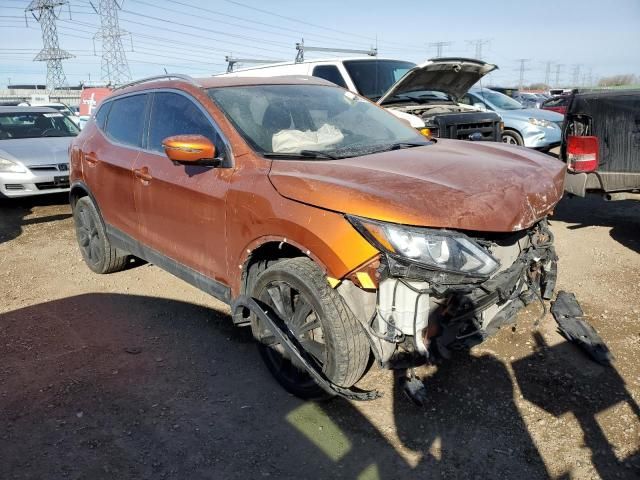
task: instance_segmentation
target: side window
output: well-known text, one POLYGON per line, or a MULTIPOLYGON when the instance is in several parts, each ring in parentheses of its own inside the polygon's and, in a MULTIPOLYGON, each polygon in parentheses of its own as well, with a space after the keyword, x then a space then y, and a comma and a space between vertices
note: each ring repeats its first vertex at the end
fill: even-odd
POLYGON ((113 102, 107 102, 101 106, 95 115, 95 121, 99 128, 104 131, 108 114, 113 102))
POLYGON ((162 143, 165 138, 176 135, 187 134, 197 134, 205 136, 213 142, 218 156, 222 156, 224 152, 224 146, 211 122, 197 106, 189 99, 182 95, 168 92, 160 92, 155 94, 149 122, 148 150, 163 152, 162 143))
POLYGON ((334 65, 322 65, 314 67, 312 75, 316 77, 322 78, 331 82, 343 88, 347 88, 345 81, 338 68, 334 65))
POLYGON ((106 132, 107 136, 117 142, 133 146, 140 147, 141 143, 147 97, 144 93, 114 100, 108 103, 113 103, 108 114, 108 122, 106 132))

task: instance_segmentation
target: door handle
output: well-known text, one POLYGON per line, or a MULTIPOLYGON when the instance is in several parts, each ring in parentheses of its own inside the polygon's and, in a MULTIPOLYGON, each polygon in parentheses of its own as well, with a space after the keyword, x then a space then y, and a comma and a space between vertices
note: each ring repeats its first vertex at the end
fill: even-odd
POLYGON ((140 169, 134 169, 133 172, 135 177, 138 178, 144 182, 148 182, 152 180, 153 176, 148 173, 148 169, 147 167, 143 167, 140 169))

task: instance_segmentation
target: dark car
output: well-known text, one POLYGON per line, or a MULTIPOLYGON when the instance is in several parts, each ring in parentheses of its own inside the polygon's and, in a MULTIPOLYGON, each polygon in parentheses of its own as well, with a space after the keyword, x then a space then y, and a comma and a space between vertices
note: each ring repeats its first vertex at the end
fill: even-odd
POLYGON ((597 91, 576 92, 569 97, 563 132, 561 157, 567 164, 567 175, 565 183, 565 190, 573 195, 583 196, 590 192, 603 194, 608 200, 617 200, 631 198, 640 199, 640 89, 632 90, 597 91))
POLYGON ((542 103, 540 107, 542 109, 553 111, 559 113, 563 115, 566 113, 567 108, 571 95, 565 95, 561 95, 550 98, 542 103))

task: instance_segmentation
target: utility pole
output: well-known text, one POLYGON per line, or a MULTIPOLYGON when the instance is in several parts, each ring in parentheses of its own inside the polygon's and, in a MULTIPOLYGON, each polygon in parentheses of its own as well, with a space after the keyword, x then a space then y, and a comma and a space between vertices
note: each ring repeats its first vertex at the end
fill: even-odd
POLYGON ((555 87, 559 87, 560 83, 560 73, 563 66, 564 68, 564 64, 556 64, 555 79, 555 87))
POLYGON ((475 58, 481 60, 482 58, 482 53, 483 47, 484 45, 488 45, 490 43, 490 39, 476 39, 472 40, 467 40, 467 44, 474 45, 475 45, 475 58))
POLYGON ((545 76, 545 85, 549 86, 551 71, 552 62, 551 61, 547 61, 546 63, 545 76))
POLYGON ((447 46, 451 46, 453 42, 438 41, 439 42, 433 42, 428 45, 431 47, 436 47, 436 58, 438 58, 442 57, 443 48, 447 46))
POLYGON ((575 64, 573 67, 573 85, 571 86, 575 87, 579 86, 580 74, 581 64, 575 64))
POLYGON ((516 61, 520 62, 520 66, 519 69, 520 73, 519 80, 519 89, 522 89, 524 84, 524 77, 525 71, 529 70, 530 69, 526 68, 526 63, 530 61, 530 59, 519 59, 516 61))
POLYGON ((51 91, 67 84, 67 80, 63 70, 62 60, 74 57, 70 53, 60 48, 58 38, 56 22, 58 15, 55 9, 69 3, 65 0, 32 0, 25 10, 25 21, 27 12, 31 13, 35 20, 40 23, 43 43, 43 49, 35 56, 34 61, 47 61, 47 81, 46 79, 47 90, 51 91))
POLYGON ((119 28, 118 11, 122 6, 115 0, 98 0, 97 7, 92 3, 91 4, 95 11, 100 17, 100 30, 94 35, 94 39, 101 39, 102 45, 101 78, 102 82, 113 85, 117 85, 131 81, 131 74, 122 43, 122 37, 129 33, 119 28))

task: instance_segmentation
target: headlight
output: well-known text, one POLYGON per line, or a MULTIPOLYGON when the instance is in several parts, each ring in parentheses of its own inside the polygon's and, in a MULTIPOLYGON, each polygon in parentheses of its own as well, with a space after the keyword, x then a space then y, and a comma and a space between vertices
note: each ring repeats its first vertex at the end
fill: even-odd
POLYGON ((22 173, 26 173, 26 169, 20 165, 12 161, 0 157, 0 172, 22 173))
POLYGON ((433 229, 411 227, 348 216, 349 220, 364 237, 377 248, 392 255, 410 260, 430 268, 479 276, 488 276, 498 268, 499 262, 471 239, 460 233, 433 229))
POLYGON ((545 128, 554 128, 555 124, 554 123, 543 119, 530 118, 529 117, 528 122, 534 125, 545 128))

